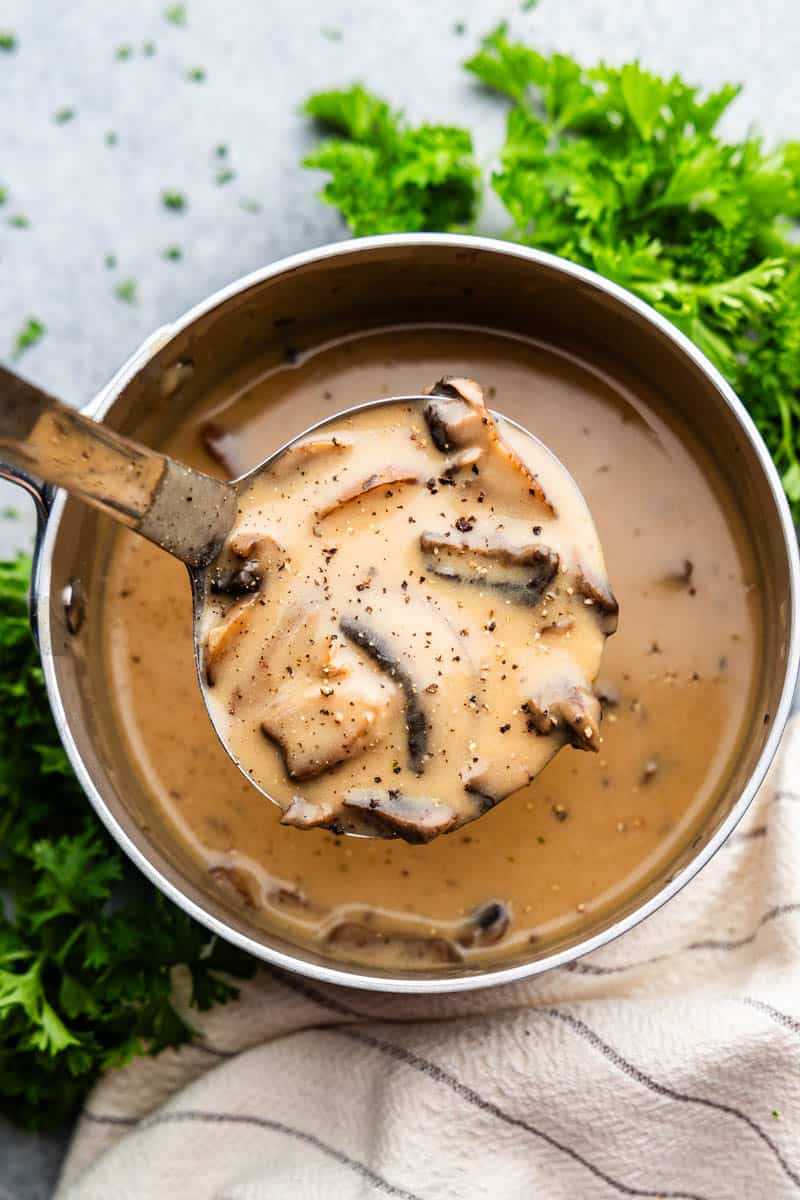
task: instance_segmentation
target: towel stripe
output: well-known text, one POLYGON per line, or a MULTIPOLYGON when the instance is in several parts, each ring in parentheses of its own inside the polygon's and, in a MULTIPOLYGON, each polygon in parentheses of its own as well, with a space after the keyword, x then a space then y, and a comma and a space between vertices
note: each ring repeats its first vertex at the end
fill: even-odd
POLYGON ((239 1113, 229 1113, 200 1110, 179 1110, 160 1113, 138 1122, 123 1118, 86 1111, 83 1115, 88 1119, 99 1124, 131 1124, 136 1127, 130 1133, 139 1133, 161 1125, 194 1122, 213 1124, 237 1124, 261 1128, 290 1137, 314 1147, 341 1164, 348 1167, 383 1194, 403 1200, 423 1200, 420 1196, 390 1182, 367 1165, 310 1133, 278 1121, 239 1113))
POLYGON ((682 1102, 699 1105, 734 1117, 744 1123, 766 1144, 789 1179, 800 1189, 800 1177, 784 1158, 780 1150, 763 1128, 748 1115, 732 1105, 680 1092, 655 1080, 630 1062, 606 1042, 582 1020, 570 1013, 556 1008, 533 1009, 533 1012, 541 1012, 562 1021, 625 1074, 660 1095, 682 1102))
POLYGON ((406 1065, 448 1088, 461 1098, 482 1111, 494 1116, 510 1126, 521 1129, 542 1140, 567 1156, 622 1194, 640 1197, 651 1197, 655 1200, 708 1200, 696 1193, 666 1190, 662 1188, 641 1189, 618 1180, 590 1161, 577 1151, 531 1123, 506 1112, 495 1103, 487 1099, 441 1066, 395 1043, 389 1042, 350 1026, 331 1027, 325 1028, 324 1033, 347 1038, 375 1049, 387 1056, 406 1065))

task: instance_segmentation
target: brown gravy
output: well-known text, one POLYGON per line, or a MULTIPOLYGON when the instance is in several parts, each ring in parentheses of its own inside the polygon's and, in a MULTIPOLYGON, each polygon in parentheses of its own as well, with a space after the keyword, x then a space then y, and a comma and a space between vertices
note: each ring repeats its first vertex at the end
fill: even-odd
POLYGON ((342 838, 323 830, 301 831, 280 825, 280 812, 245 782, 217 742, 203 709, 192 658, 190 590, 181 565, 125 531, 117 531, 107 579, 106 669, 120 729, 155 809, 224 893, 262 923, 335 958, 426 967, 431 962, 484 961, 552 943, 612 911, 675 858, 691 837, 724 786, 752 700, 761 609, 744 532, 707 455, 671 417, 663 400, 624 380, 535 343, 479 331, 405 328, 366 335, 324 348, 297 363, 235 380, 215 392, 163 447, 201 470, 223 473, 206 448, 228 455, 231 473, 240 474, 300 429, 347 406, 384 395, 414 393, 423 381, 451 373, 480 378, 508 416, 527 426, 565 463, 591 507, 621 610, 620 628, 606 647, 598 690, 606 699, 600 754, 561 753, 536 780, 470 826, 424 845, 342 838))
POLYGON ((284 809, 283 824, 427 842, 475 819, 532 781, 566 743, 598 754, 602 745, 600 704, 593 691, 606 637, 617 625, 617 603, 609 587, 594 522, 571 476, 542 444, 486 409, 481 387, 473 380, 447 379, 424 404, 396 402, 341 417, 294 445, 247 482, 224 547, 208 574, 202 633, 207 704, 219 731, 247 775, 284 809))

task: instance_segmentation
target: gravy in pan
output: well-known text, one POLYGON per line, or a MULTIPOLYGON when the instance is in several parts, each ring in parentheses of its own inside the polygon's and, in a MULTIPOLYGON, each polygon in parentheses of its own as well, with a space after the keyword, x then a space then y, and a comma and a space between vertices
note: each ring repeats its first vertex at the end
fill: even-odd
POLYGON ((754 692, 760 613, 754 570, 741 523, 710 460, 688 431, 678 426, 661 398, 622 378, 535 343, 476 330, 400 329, 364 335, 324 348, 293 364, 238 378, 217 389, 163 447, 203 471, 239 475, 307 425, 363 400, 417 391, 421 382, 450 373, 478 378, 487 386, 488 402, 529 428, 561 459, 574 477, 595 518, 621 612, 619 631, 607 644, 597 688, 605 710, 599 754, 560 753, 537 779, 472 824, 425 845, 339 837, 325 830, 300 831, 280 824, 281 813, 243 779, 215 738, 203 708, 193 662, 190 588, 182 565, 125 530, 115 532, 106 586, 106 669, 119 727, 152 804, 216 887, 259 922, 334 958, 425 969, 432 962, 474 962, 525 954, 596 924, 667 867, 691 838, 726 782, 754 692))
POLYGON ((533 780, 564 744, 600 751, 600 704, 593 691, 606 636, 617 627, 617 611, 591 515, 571 476, 543 445, 487 410, 480 385, 470 379, 441 379, 428 402, 387 404, 337 419, 292 447, 248 483, 223 550, 210 571, 202 634, 208 704, 226 744, 247 773, 284 811, 283 824, 425 842, 472 821, 533 780))

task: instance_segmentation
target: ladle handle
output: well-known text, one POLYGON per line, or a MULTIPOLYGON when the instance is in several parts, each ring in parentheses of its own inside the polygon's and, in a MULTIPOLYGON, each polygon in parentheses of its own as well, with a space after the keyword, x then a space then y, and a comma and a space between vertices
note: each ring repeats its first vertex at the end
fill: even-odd
POLYGON ((70 408, 7 369, 0 367, 0 458, 77 495, 170 552, 191 567, 200 568, 214 557, 231 524, 236 506, 236 493, 229 485, 188 468, 166 456, 130 440, 70 408))

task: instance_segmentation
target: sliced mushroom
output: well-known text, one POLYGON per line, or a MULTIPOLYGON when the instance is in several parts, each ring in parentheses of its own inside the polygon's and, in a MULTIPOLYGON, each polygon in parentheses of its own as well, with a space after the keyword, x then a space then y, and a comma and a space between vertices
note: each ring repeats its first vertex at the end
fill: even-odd
POLYGON ((361 671, 336 682, 330 695, 323 694, 319 682, 303 678, 286 682, 265 709, 261 722, 262 732, 280 747, 288 775, 294 780, 312 778, 378 744, 385 735, 384 719, 389 708, 394 689, 390 683, 375 679, 367 672, 361 671))
POLYGON ((391 931, 382 932, 355 921, 346 921, 332 928, 326 939, 329 945, 341 951, 358 952, 359 956, 365 955, 373 958, 388 957, 393 961, 399 958, 418 964, 457 964, 463 961, 463 957, 456 946, 447 939, 439 937, 428 938, 391 931))
POLYGON ((251 459, 245 454, 239 437, 212 420, 201 427, 200 434, 203 444, 209 455, 222 469, 229 479, 238 478, 254 465, 251 459))
POLYGON ((473 530, 456 539, 448 533, 424 532, 419 539, 427 571, 438 576, 471 586, 486 587, 501 591, 516 603, 528 606, 536 605, 558 571, 560 558, 555 551, 539 544, 516 546, 501 541, 492 535, 483 536, 473 530))
POLYGON ((335 808, 329 802, 321 801, 313 801, 296 794, 281 817, 281 824, 306 830, 326 826, 334 819, 335 808))
POLYGON ((419 475, 407 468, 391 468, 375 473, 344 491, 316 512, 316 520, 321 520, 355 500, 361 499, 373 492, 382 488, 395 486, 403 484, 421 482, 419 475))
POLYGON ((579 594, 595 608, 602 630, 609 636, 617 630, 619 605, 607 582, 589 573, 586 568, 582 568, 577 572, 575 590, 579 594))
POLYGON ((364 788, 348 790, 343 799, 343 804, 349 810, 358 812, 384 836, 395 836, 414 844, 425 843, 453 828, 458 817, 446 804, 437 804, 425 797, 409 795, 398 790, 364 788))
POLYGON ((247 628, 254 613, 254 606, 260 602, 259 597, 255 595, 234 605, 227 611, 225 619, 211 628, 207 634, 204 659, 205 676, 210 687, 217 682, 220 665, 231 652, 247 628))
POLYGON ((574 686, 556 698, 530 697, 521 707, 527 715, 529 730, 543 736, 548 735, 560 730, 564 732, 568 741, 577 748, 597 752, 599 748, 599 727, 601 716, 600 702, 593 693, 582 687, 574 686))
POLYGON ((512 447, 508 445, 500 435, 496 422, 485 405, 482 388, 475 380, 445 376, 429 389, 431 399, 425 409, 425 417, 435 446, 442 451, 473 445, 488 451, 490 463, 493 457, 499 467, 512 470, 517 478, 548 513, 554 516, 555 509, 546 496, 538 480, 512 447))
MULTIPOLYGON (((526 786, 532 780, 531 772, 523 759, 514 762, 492 758, 479 757, 477 762, 473 762, 462 773, 461 777, 465 790, 475 796, 480 806, 476 815, 482 815, 508 796, 526 786)), ((554 755, 558 747, 553 747, 554 755)))
POLYGON ((339 626, 343 634, 370 657, 380 669, 398 683, 403 691, 405 702, 405 719, 409 756, 412 768, 417 773, 422 773, 428 746, 428 721, 420 699, 419 691, 387 641, 359 619, 344 617, 340 621, 339 626))
POLYGON ((232 898, 251 908, 257 907, 259 888, 254 876, 248 871, 238 866, 224 865, 215 865, 209 869, 209 874, 216 884, 232 898))
POLYGON ((466 948, 482 947, 496 944, 506 935, 511 923, 511 913, 507 904, 499 900, 492 900, 477 909, 466 918, 456 938, 457 943, 466 948))
POLYGON ((442 380, 435 386, 424 412, 433 442, 437 449, 444 453, 452 449, 479 443, 483 437, 482 425, 483 417, 480 410, 483 406, 482 393, 478 387, 478 395, 473 394, 473 404, 462 398, 455 383, 470 384, 474 381, 454 381, 450 383, 442 380))
POLYGON ((314 463, 326 455, 342 455, 352 450, 352 444, 336 438, 313 440, 290 446, 270 467, 270 476, 275 479, 281 479, 295 472, 302 474, 305 464, 314 463))

